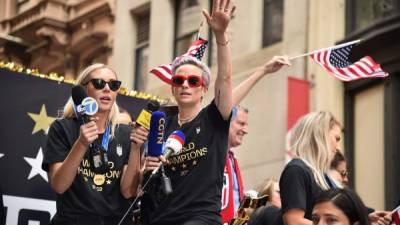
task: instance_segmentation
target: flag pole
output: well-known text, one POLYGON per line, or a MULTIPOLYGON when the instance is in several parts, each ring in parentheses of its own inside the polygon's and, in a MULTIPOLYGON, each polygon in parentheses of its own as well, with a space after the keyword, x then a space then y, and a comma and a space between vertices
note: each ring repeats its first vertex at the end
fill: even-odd
POLYGON ((321 49, 310 52, 295 56, 291 57, 289 57, 289 60, 291 60, 302 57, 312 55, 310 54, 314 54, 318 52, 329 50, 331 50, 347 46, 353 44, 361 42, 361 39, 356 40, 352 41, 337 45, 321 49))
POLYGON ((392 214, 397 211, 400 210, 400 205, 398 206, 393 210, 391 211, 391 215, 392 214))
POLYGON ((199 40, 200 39, 200 35, 203 24, 203 21, 201 21, 198 31, 197 35, 197 39, 195 40, 199 40))

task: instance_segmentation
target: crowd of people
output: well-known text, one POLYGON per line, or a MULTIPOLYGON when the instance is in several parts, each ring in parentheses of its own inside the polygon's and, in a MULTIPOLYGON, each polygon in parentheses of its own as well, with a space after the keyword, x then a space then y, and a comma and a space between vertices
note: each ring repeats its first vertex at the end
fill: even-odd
MULTIPOLYGON (((243 138, 248 132, 248 122, 249 110, 239 105, 260 79, 286 66, 291 66, 287 56, 277 56, 267 62, 236 87, 232 86, 232 63, 228 37, 226 32, 235 8, 229 0, 214 0, 211 13, 203 11, 204 16, 214 35, 217 46, 217 72, 214 87, 214 99, 203 108, 203 100, 212 82, 210 69, 202 62, 191 56, 178 57, 172 64, 171 90, 178 107, 178 114, 166 118, 165 137, 179 129, 187 136, 182 151, 171 158, 146 156, 142 157, 142 150, 149 133, 145 127, 132 125, 129 115, 121 116, 123 112, 116 103, 117 92, 121 84, 115 72, 108 65, 94 64, 84 69, 77 79, 77 83, 83 86, 88 95, 96 100, 99 106, 98 112, 84 123, 75 112, 72 98, 66 103, 63 117, 55 121, 50 128, 44 154, 43 167, 48 173, 50 185, 57 194, 57 212, 50 224, 119 224, 170 225, 194 225, 227 224, 237 216, 237 211, 243 198, 243 182, 234 149, 242 144, 243 138), (140 221, 131 213, 121 222, 134 197, 140 197, 140 221), (173 193, 166 193, 161 182, 165 175, 170 178, 173 193), (105 168, 102 172, 92 169, 98 162, 98 156, 102 158, 105 168), (146 188, 142 188, 143 182, 147 182, 146 188), (157 169, 163 164, 162 171, 157 169)), ((318 111, 303 116, 296 124, 291 142, 296 157, 286 165, 279 179, 268 178, 257 190, 259 196, 268 195, 268 203, 252 212, 248 225, 266 224, 298 225, 335 224, 386 225, 390 223, 389 212, 375 211, 365 206, 355 192, 346 187, 348 181, 345 157, 338 149, 341 138, 341 124, 330 112, 318 111)))

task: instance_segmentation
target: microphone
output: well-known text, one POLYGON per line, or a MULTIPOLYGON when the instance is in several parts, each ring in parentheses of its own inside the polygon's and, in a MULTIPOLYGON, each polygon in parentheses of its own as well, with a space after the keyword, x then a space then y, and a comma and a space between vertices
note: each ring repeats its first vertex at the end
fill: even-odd
POLYGON ((179 130, 173 131, 166 141, 165 146, 164 154, 163 154, 166 159, 167 159, 173 154, 179 154, 182 149, 185 142, 186 137, 185 137, 184 133, 179 130))
MULTIPOLYGON (((184 133, 178 130, 175 131, 171 133, 171 134, 166 141, 165 145, 164 150, 163 156, 167 159, 174 154, 179 154, 182 149, 185 142, 185 137, 184 133)), ((153 170, 152 174, 153 174, 157 173, 160 167, 156 168, 158 169, 153 170)))
POLYGON ((149 101, 146 109, 142 109, 142 110, 138 116, 136 122, 136 124, 141 126, 147 129, 148 131, 150 128, 150 123, 151 113, 158 110, 160 107, 160 103, 156 101, 149 101))
MULTIPOLYGON (((172 133, 168 138, 165 144, 165 150, 163 155, 167 160, 171 155, 176 154, 180 154, 178 153, 182 150, 185 140, 185 136, 181 131, 177 130, 172 133)), ((160 168, 161 172, 162 188, 165 194, 168 195, 172 193, 173 191, 171 182, 168 176, 166 176, 164 168, 164 165, 161 165, 161 166, 155 170, 154 169, 153 174, 157 173, 157 170, 160 168)))
POLYGON ((97 113, 98 109, 98 105, 95 99, 91 97, 88 97, 87 93, 82 85, 76 85, 72 87, 71 93, 72 99, 74 104, 73 107, 75 114, 78 118, 82 118, 83 123, 85 123, 89 122, 89 116, 92 116, 97 113))
POLYGON ((166 120, 166 116, 164 112, 160 111, 156 111, 151 114, 150 125, 149 133, 148 138, 148 152, 147 152, 149 156, 157 157, 163 154, 164 133, 166 120))
MULTIPOLYGON (((73 106, 74 112, 78 119, 81 118, 84 124, 90 122, 90 117, 97 113, 98 109, 98 105, 95 99, 91 97, 88 97, 87 93, 82 85, 74 85, 71 91, 71 94, 74 105, 73 106)), ((95 173, 105 173, 108 169, 108 157, 105 149, 101 146, 91 143, 89 147, 91 162, 92 167, 95 173)))

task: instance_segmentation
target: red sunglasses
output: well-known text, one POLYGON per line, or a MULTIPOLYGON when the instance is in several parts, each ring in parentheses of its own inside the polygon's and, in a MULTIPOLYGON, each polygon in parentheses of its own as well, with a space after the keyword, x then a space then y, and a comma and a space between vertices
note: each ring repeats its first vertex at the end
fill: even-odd
POLYGON ((203 85, 203 81, 202 77, 195 75, 180 75, 178 74, 173 76, 171 81, 173 86, 180 87, 184 84, 185 80, 187 80, 189 87, 198 87, 202 85, 203 85))

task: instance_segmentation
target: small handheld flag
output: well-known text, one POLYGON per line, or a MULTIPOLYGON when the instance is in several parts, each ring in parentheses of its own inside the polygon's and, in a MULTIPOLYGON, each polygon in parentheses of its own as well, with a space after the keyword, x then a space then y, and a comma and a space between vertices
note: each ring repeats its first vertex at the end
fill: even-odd
POLYGON ((313 60, 325 69, 331 74, 338 79, 344 81, 352 81, 364 78, 387 77, 389 74, 382 70, 379 64, 376 63, 370 56, 366 56, 354 63, 349 60, 349 57, 354 46, 356 46, 361 40, 357 40, 326 48, 293 57, 290 58, 290 60, 301 57, 310 55, 313 60))

